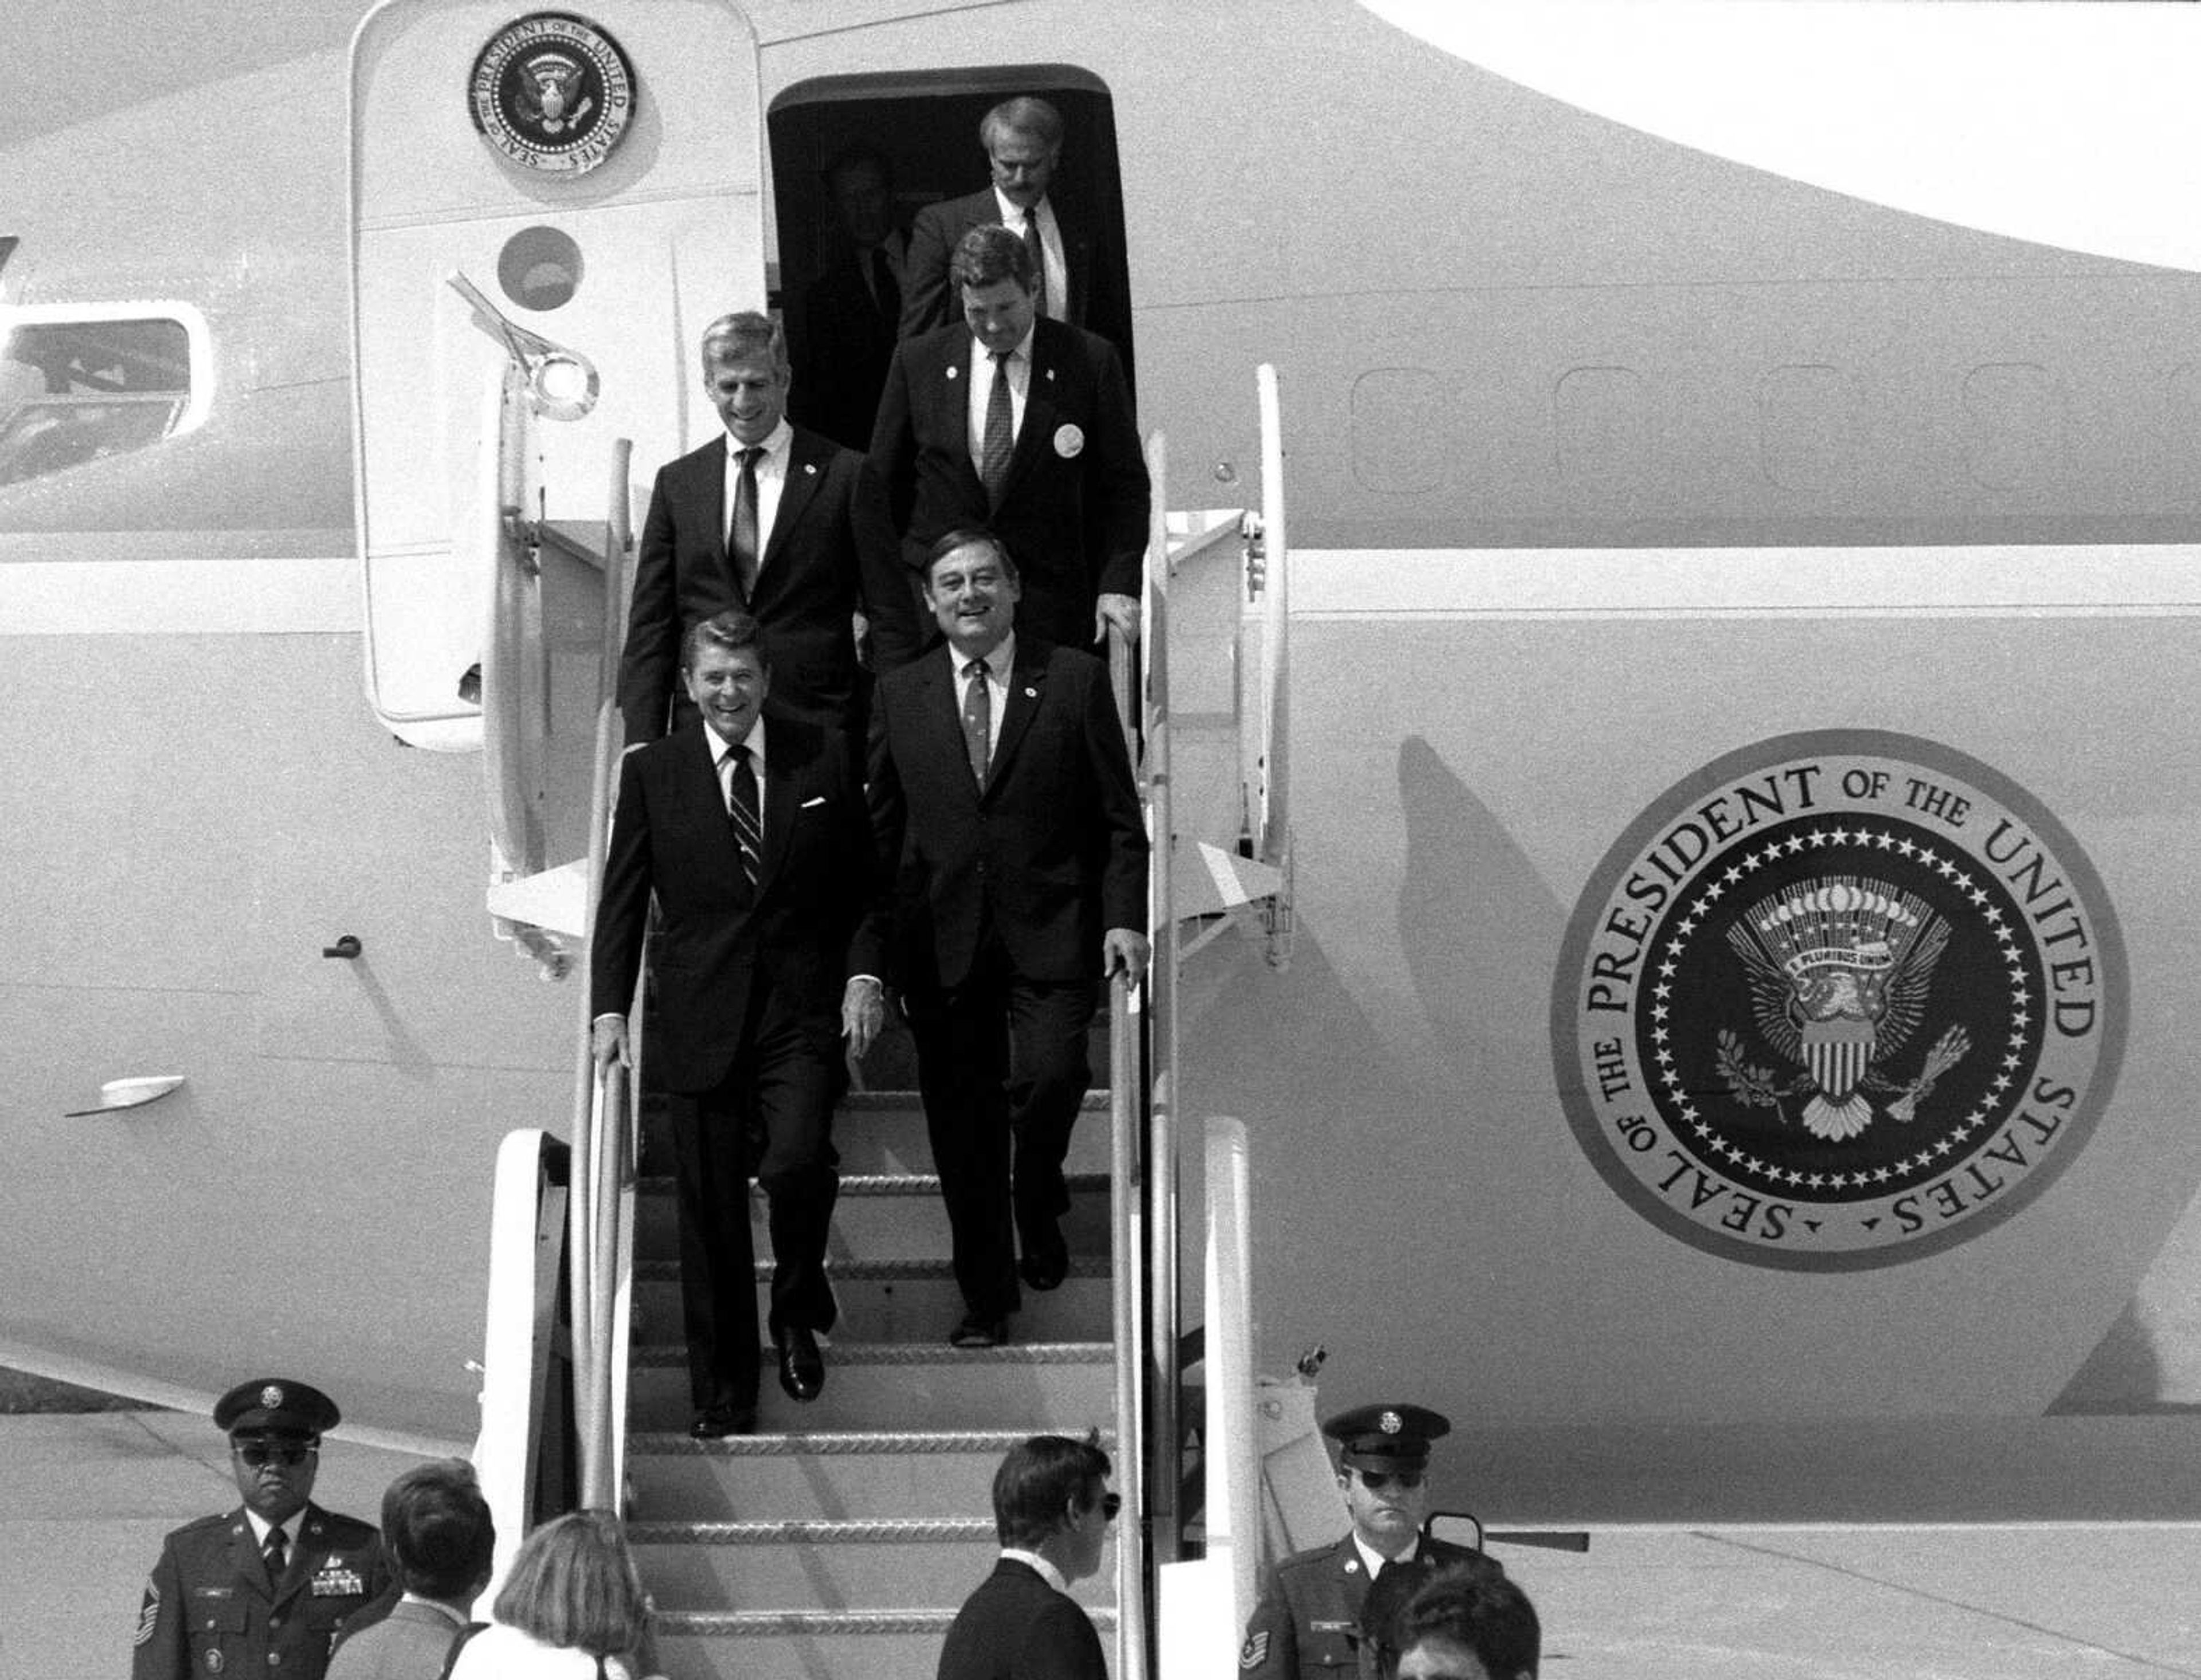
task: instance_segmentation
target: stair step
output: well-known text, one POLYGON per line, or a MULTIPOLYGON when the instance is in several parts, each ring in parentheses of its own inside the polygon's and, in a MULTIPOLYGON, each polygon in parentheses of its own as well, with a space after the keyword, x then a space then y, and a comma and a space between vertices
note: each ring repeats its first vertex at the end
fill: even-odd
MULTIPOLYGON (((832 1520, 791 1519, 714 1523, 645 1522, 631 1524, 627 1533, 658 1606, 667 1612, 733 1606, 846 1609, 891 1609, 933 1602, 944 1593, 959 1598, 977 1586, 994 1567, 1000 1545, 991 1518, 954 1516, 832 1520)), ((1112 1602, 1112 1571, 1073 1584, 1072 1595, 1094 1605, 1112 1602)))
MULTIPOLYGON (((901 1611, 662 1612, 656 1619, 660 1667, 684 1680, 885 1680, 934 1674, 942 1643, 956 1612, 953 1607, 901 1611)), ((1116 1613, 1112 1607, 1089 1609, 1112 1671, 1116 1613)))
MULTIPOLYGON (((919 1341, 945 1333, 964 1310, 949 1260, 937 1258, 877 1260, 841 1260, 829 1266, 841 1311, 834 1338, 860 1342, 919 1341)), ((1112 1333, 1110 1266, 1104 1256, 1074 1254, 1066 1284, 1048 1295, 1027 1291, 1020 1327, 1035 1341, 1105 1340, 1112 1333)), ((678 1264, 672 1260, 642 1260, 636 1265, 633 1310, 637 1339, 663 1342, 683 1335, 678 1264)), ((772 1276, 769 1259, 756 1263, 760 1292, 772 1276)))
MULTIPOLYGON (((759 1418, 766 1430, 876 1429, 884 1424, 913 1429, 1038 1427, 1073 1434, 1112 1420, 1114 1397, 1113 1344, 1105 1342, 1030 1342, 989 1349, 954 1349, 946 1344, 944 1327, 938 1343, 837 1342, 827 1356, 827 1377, 822 1395, 807 1404, 789 1401, 771 1377, 771 1354, 766 1349, 759 1418)), ((659 1344, 635 1347, 630 1361, 630 1427, 646 1432, 684 1429, 691 1416, 684 1347, 659 1344)))
MULTIPOLYGON (((674 1432, 631 1434, 627 1459, 633 1518, 644 1521, 727 1520, 765 1515, 804 1519, 883 1518, 925 1512, 963 1513, 989 1510, 992 1477, 1008 1448, 1044 1427, 1033 1425, 989 1430, 800 1432, 765 1434, 701 1443, 674 1432)), ((1103 1430, 1103 1449, 1115 1452, 1113 1430, 1103 1430)))
MULTIPOLYGON (((849 1093, 836 1111, 832 1134, 844 1173, 930 1173, 935 1168, 919 1096, 913 1090, 849 1093)), ((1106 1172, 1112 1156, 1106 1090, 1089 1090, 1082 1101, 1080 1122, 1073 1128, 1065 1165, 1068 1171, 1106 1172)), ((645 1172, 669 1172, 669 1145, 660 1148, 668 1123, 654 1109, 644 1119, 654 1144, 645 1160, 645 1172)))
MULTIPOLYGON (((833 1259, 900 1260, 934 1258, 947 1252, 950 1237, 936 1177, 928 1173, 847 1176, 834 1214, 828 1254, 833 1259)), ((678 1233, 672 1177, 646 1176, 637 1180, 635 1257, 638 1261, 677 1259, 678 1233)), ((1100 1254, 1106 1252, 1110 1182, 1103 1174, 1079 1173, 1067 1176, 1072 1207, 1061 1223, 1065 1239, 1073 1253, 1100 1254)), ((766 1201, 753 1186, 749 1204, 754 1243, 759 1255, 770 1253, 766 1201)))

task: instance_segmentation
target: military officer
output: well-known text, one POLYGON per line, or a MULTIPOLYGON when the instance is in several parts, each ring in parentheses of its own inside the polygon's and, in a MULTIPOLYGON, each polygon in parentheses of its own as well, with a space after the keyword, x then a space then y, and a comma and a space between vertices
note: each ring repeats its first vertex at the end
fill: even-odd
POLYGON ((1449 1432, 1449 1420, 1432 1410, 1408 1405, 1372 1405, 1341 1413, 1323 1422, 1323 1432, 1340 1443, 1337 1480, 1353 1526, 1339 1542, 1288 1556, 1268 1572, 1241 1652, 1240 1671, 1271 1680, 1344 1680, 1358 1672, 1356 1646, 1360 1614, 1370 1581, 1381 1571, 1403 1567, 1421 1571, 1455 1561, 1503 1572, 1477 1551, 1423 1536, 1430 1498, 1425 1474, 1432 1441, 1449 1432))
POLYGON ((241 1384, 220 1399, 213 1419, 230 1437, 232 1468, 244 1503, 230 1514, 203 1518, 169 1533, 146 1588, 134 1638, 133 1680, 182 1680, 209 1676, 275 1676, 279 1680, 322 1680, 335 1636, 347 1619, 384 1593, 392 1580, 374 1527, 311 1504, 320 1436, 339 1421, 338 1407, 320 1390, 287 1378, 261 1378, 241 1384))

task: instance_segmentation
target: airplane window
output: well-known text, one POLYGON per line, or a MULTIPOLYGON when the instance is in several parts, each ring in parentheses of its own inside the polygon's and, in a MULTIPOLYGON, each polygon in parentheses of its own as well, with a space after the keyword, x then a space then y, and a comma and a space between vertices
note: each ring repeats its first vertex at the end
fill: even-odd
POLYGON ((499 285, 508 298, 516 305, 537 311, 554 310, 568 303, 578 291, 582 274, 582 256, 578 245, 568 234, 552 227, 536 225, 514 234, 502 248, 498 261, 499 285))
POLYGON ((0 486, 18 483, 156 443, 173 429, 190 397, 189 335, 181 322, 161 320, 21 323, 8 330, 0 347, 0 486))

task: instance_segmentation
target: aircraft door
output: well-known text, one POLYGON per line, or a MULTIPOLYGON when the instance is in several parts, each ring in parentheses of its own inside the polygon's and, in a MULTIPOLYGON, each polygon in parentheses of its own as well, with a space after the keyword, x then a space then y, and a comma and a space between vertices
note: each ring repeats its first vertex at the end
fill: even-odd
MULTIPOLYGON (((517 542, 514 532, 537 519, 568 527, 606 520, 613 438, 632 439, 637 509, 656 467, 684 447, 698 394, 695 344, 702 326, 724 310, 765 307, 760 127, 755 40, 741 9, 718 0, 592 0, 587 15, 519 8, 508 0, 385 0, 359 27, 350 56, 350 218, 360 540, 365 571, 367 688, 377 716, 404 741, 425 748, 467 751, 484 745, 484 708, 497 713, 498 654, 536 635, 548 650, 525 694, 531 798, 577 766, 584 806, 602 592, 568 548, 517 542), (499 567, 525 573, 525 599, 500 581, 499 567), (484 664, 490 693, 477 701, 469 673, 484 664)), ((576 831, 549 837, 552 855, 572 855, 576 831)), ((502 730, 490 730, 493 771, 502 730)))

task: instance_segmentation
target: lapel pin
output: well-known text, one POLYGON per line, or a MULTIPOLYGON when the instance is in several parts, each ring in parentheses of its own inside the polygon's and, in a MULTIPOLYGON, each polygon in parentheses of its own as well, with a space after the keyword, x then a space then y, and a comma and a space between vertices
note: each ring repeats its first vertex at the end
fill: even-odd
POLYGON ((960 374, 960 370, 955 365, 949 365, 945 371, 945 377, 951 381, 956 379, 960 374))
POLYGON ((806 475, 814 476, 818 469, 815 463, 806 462, 804 467, 806 475))
POLYGON ((1024 697, 1036 699, 1038 696, 1036 687, 1027 686, 1024 690, 1024 697))
POLYGON ((1049 382, 1053 382, 1056 376, 1054 369, 1051 367, 1045 370, 1045 377, 1049 382))

